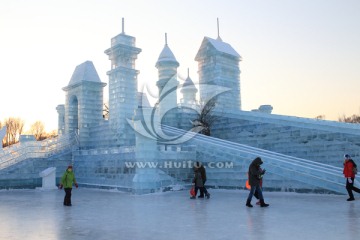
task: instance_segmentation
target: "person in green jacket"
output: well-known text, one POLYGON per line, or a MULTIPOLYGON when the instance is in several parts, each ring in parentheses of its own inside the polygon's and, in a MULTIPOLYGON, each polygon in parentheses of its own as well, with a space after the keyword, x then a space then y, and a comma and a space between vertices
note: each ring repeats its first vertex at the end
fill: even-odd
POLYGON ((60 189, 64 188, 65 193, 64 202, 64 206, 71 206, 71 195, 72 187, 73 183, 78 189, 78 184, 77 184, 75 176, 73 172, 73 169, 71 165, 69 165, 67 169, 63 175, 61 179, 60 185, 59 187, 60 189))

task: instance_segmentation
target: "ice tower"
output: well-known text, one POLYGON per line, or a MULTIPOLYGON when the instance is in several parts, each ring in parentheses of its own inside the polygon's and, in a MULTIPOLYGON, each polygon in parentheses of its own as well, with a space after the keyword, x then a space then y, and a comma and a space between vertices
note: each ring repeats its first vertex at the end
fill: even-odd
MULTIPOLYGON (((68 85, 62 89, 66 92, 65 113, 65 133, 72 133, 77 132, 79 135, 81 143, 84 143, 89 139, 90 129, 100 123, 102 119, 103 95, 103 89, 106 85, 106 83, 101 82, 99 77, 93 64, 91 61, 87 61, 77 66, 68 85)), ((59 112, 61 115, 61 106, 59 112)))
POLYGON ((111 70, 107 72, 109 79, 109 120, 110 126, 115 134, 115 139, 117 146, 131 145, 135 145, 135 136, 126 119, 131 119, 137 106, 137 76, 139 71, 135 69, 135 60, 137 59, 137 55, 141 52, 140 48, 135 47, 135 38, 124 33, 124 18, 122 21, 122 33, 116 36, 111 39, 111 47, 105 51, 111 61, 111 70))
POLYGON ((176 119, 175 112, 177 105, 177 94, 176 90, 178 85, 177 76, 177 69, 179 65, 174 55, 169 47, 167 43, 167 35, 165 32, 165 45, 159 56, 159 57, 156 63, 156 67, 158 70, 158 77, 157 86, 159 90, 159 99, 158 101, 159 113, 162 117, 168 110, 170 110, 163 119, 163 123, 171 124, 172 126, 176 119))
POLYGON ((187 105, 195 105, 196 103, 196 94, 198 90, 196 88, 194 84, 189 75, 189 68, 188 70, 188 75, 183 85, 182 86, 181 90, 180 90, 183 95, 183 97, 181 100, 181 104, 186 106, 187 105))
POLYGON ((219 109, 234 110, 241 110, 240 83, 240 74, 239 61, 241 60, 241 56, 234 50, 230 44, 223 42, 218 33, 218 38, 214 39, 207 37, 204 38, 195 59, 198 63, 198 68, 200 88, 200 101, 207 101, 210 93, 207 90, 202 84, 211 84, 224 87, 229 88, 227 92, 220 94, 217 99, 217 104, 219 109))

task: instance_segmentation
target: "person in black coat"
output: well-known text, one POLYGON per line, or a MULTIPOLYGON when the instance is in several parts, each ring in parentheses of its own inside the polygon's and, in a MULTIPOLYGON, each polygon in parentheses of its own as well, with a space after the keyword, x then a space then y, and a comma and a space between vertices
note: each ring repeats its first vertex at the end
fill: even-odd
POLYGON ((206 176, 206 171, 204 167, 200 162, 196 162, 195 166, 193 167, 196 169, 200 171, 201 176, 203 183, 203 188, 201 192, 200 190, 200 194, 199 198, 204 198, 204 193, 205 195, 208 199, 210 198, 210 194, 207 190, 205 186, 205 183, 207 179, 206 176))
POLYGON ((260 206, 263 207, 268 207, 269 205, 264 202, 264 200, 260 183, 261 180, 266 171, 265 168, 263 171, 260 167, 263 163, 263 162, 260 157, 256 157, 252 162, 249 167, 248 173, 249 175, 249 184, 251 187, 250 192, 247 199, 246 206, 249 207, 254 207, 251 203, 252 198, 256 190, 260 200, 260 206))

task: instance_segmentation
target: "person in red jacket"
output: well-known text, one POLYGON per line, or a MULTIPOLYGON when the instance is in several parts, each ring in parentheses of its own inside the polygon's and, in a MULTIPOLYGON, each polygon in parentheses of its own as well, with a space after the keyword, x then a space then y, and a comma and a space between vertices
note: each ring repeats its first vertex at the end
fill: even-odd
POLYGON ((356 165, 352 159, 351 159, 350 155, 347 154, 343 157, 345 158, 344 163, 344 168, 343 173, 346 179, 346 188, 348 192, 349 196, 350 197, 346 200, 348 201, 352 201, 355 200, 352 190, 358 193, 360 193, 360 189, 354 187, 354 182, 355 176, 354 167, 356 167, 356 165))

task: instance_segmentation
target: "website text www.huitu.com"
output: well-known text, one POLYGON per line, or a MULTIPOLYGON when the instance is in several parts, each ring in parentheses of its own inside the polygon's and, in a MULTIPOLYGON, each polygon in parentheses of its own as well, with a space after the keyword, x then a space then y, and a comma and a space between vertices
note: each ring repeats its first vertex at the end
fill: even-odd
POLYGON ((125 162, 125 167, 128 168, 166 168, 192 168, 196 165, 196 166, 200 166, 203 165, 205 169, 206 168, 213 168, 226 169, 235 167, 233 162, 225 161, 209 162, 200 164, 195 164, 198 162, 190 161, 167 161, 161 162, 143 161, 139 161, 137 162, 125 162))

